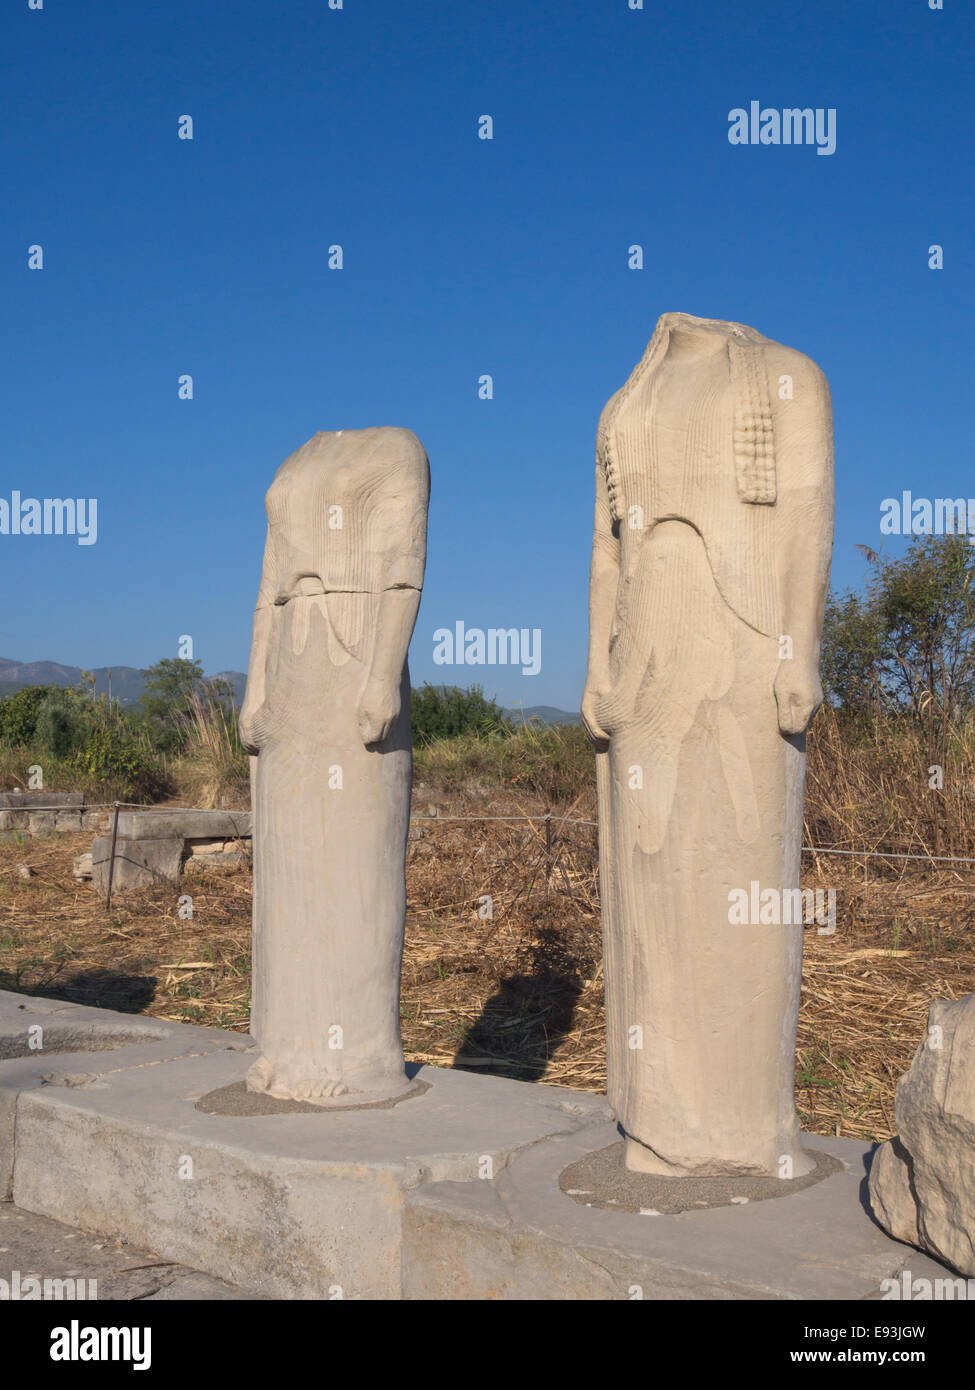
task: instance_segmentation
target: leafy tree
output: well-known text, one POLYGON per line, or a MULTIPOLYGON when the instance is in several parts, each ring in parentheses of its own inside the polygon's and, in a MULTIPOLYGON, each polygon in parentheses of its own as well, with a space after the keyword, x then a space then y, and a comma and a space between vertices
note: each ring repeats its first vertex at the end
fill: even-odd
POLYGON ((877 715, 885 704, 885 693, 881 685, 880 664, 881 628, 877 612, 860 594, 848 592, 841 596, 830 595, 824 615, 821 665, 823 686, 827 699, 850 719, 877 715))
POLYGON ((975 693, 975 550, 963 536, 916 537, 905 556, 898 560, 878 559, 871 594, 879 615, 882 635, 880 656, 883 680, 901 704, 934 729, 945 730, 958 715, 972 711, 975 693))
POLYGON ((960 535, 916 536, 904 554, 891 558, 866 550, 871 572, 863 595, 850 592, 830 599, 824 625, 823 658, 824 683, 831 700, 847 715, 862 716, 888 710, 913 717, 924 728, 932 756, 942 747, 954 722, 975 712, 975 548, 960 535))
POLYGON ((146 690, 140 698, 140 707, 146 723, 146 733, 157 747, 173 751, 183 742, 194 699, 200 696, 205 687, 201 661, 181 658, 164 658, 142 673, 146 679, 146 690))

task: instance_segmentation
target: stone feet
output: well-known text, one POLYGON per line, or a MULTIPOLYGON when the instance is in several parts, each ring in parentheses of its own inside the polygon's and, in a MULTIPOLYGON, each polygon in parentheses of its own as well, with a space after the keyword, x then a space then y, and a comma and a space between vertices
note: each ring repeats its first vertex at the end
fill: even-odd
POLYGON ((301 1101, 313 1104, 323 1104, 347 1095, 349 1089, 342 1081, 322 1075, 312 1076, 302 1075, 290 1067, 272 1064, 267 1058, 262 1057, 247 1071, 246 1084, 249 1091, 268 1094, 278 1099, 301 1101))
POLYGON ((371 1068, 361 1066, 349 1080, 342 1080, 304 1061, 271 1060, 262 1055, 250 1068, 246 1077, 247 1090, 267 1094, 278 1099, 298 1101, 321 1106, 352 1106, 378 1103, 399 1098, 412 1091, 412 1084, 401 1067, 394 1069, 387 1065, 371 1068))
POLYGON ((741 1161, 711 1159, 697 1163, 677 1163, 668 1161, 652 1149, 631 1136, 625 1135, 624 1163, 627 1170, 656 1176, 686 1178, 722 1176, 776 1176, 785 1180, 801 1178, 812 1172, 816 1166, 815 1157, 797 1144, 785 1149, 766 1165, 741 1161))

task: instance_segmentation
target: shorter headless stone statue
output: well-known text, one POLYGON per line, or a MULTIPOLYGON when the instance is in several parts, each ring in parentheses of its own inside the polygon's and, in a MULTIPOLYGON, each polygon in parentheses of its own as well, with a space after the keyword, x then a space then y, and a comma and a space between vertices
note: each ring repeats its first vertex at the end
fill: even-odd
POLYGON ((644 357, 603 411, 598 432, 595 523, 590 586, 590 654, 582 717, 597 746, 609 1095, 626 1136, 626 1167, 660 1175, 768 1174, 799 1178, 815 1166, 801 1146, 792 1092, 801 969, 802 925, 734 921, 730 904, 769 889, 781 896, 799 886, 806 729, 822 698, 817 665, 832 535, 832 432, 829 393, 823 373, 808 358, 744 326, 669 312, 660 319, 644 357))
POLYGON ((429 473, 426 454, 415 434, 397 427, 318 433, 281 465, 267 495, 268 532, 240 730, 252 758, 254 868, 252 1029, 262 1054, 247 1075, 248 1090, 321 1105, 368 1103, 395 1097, 408 1091, 399 1026, 400 978, 405 920, 405 864, 412 776, 408 652, 424 576, 429 473))

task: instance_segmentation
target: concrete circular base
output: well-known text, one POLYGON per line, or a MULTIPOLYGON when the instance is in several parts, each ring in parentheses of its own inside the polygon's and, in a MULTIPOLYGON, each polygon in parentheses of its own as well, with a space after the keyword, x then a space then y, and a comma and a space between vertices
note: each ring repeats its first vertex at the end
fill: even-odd
POLYGON ((195 1108, 204 1113, 226 1116, 240 1117, 294 1114, 330 1114, 338 1110, 360 1111, 368 1109, 391 1108, 405 1101, 421 1095, 431 1088, 426 1082, 413 1082, 403 1094, 385 1100, 371 1101, 357 1100, 354 1094, 331 1101, 328 1105, 277 1098, 265 1093, 253 1092, 247 1089, 246 1082, 240 1081, 208 1092, 196 1102, 195 1108))
POLYGON ((559 1185, 563 1193, 584 1206, 648 1215, 669 1215, 718 1207, 749 1204, 787 1196, 809 1187, 840 1170, 842 1166, 838 1160, 825 1153, 808 1154, 816 1163, 811 1173, 789 1180, 766 1176, 744 1176, 676 1177, 634 1172, 624 1166, 624 1140, 588 1154, 564 1169, 559 1176, 559 1185))

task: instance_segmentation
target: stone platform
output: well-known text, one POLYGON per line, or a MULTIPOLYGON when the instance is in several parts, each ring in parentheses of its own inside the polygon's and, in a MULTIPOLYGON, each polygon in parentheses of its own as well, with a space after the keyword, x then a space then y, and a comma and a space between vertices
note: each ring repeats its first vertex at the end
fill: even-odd
POLYGON ((241 1084, 255 1053, 246 1036, 0 992, 0 1193, 25 1210, 126 1242, 272 1299, 860 1299, 881 1297, 881 1282, 905 1269, 940 1268, 881 1231, 864 1207, 865 1175, 872 1145, 807 1135, 806 1144, 823 1158, 818 1179, 768 1191, 760 1180, 718 1186, 654 1196, 675 1214, 653 1215, 613 1157, 619 1137, 604 1098, 577 1091, 431 1067, 415 1067, 413 1093, 385 1106, 331 1110, 253 1101, 241 1084))
MULTIPOLYGON (((411 1195, 406 1211, 403 1257, 405 1299, 582 1299, 725 1300, 748 1299, 848 1300, 879 1296, 881 1280, 898 1274, 913 1253, 881 1232, 863 1205, 868 1161, 874 1145, 804 1134, 804 1146, 831 1159, 826 1176, 785 1196, 736 1201, 734 1187, 747 1188, 748 1182, 728 1180, 728 1204, 667 1215, 647 1206, 643 1214, 585 1205, 585 1194, 570 1196, 560 1187, 560 1175, 586 1157, 617 1143, 617 1127, 606 1124, 573 1136, 559 1136, 520 1155, 490 1184, 434 1183, 411 1195)), ((691 1190, 709 1179, 664 1180, 691 1190)))
MULTIPOLYGON (((109 1052, 31 1054, 0 1063, 0 1172, 12 1169, 12 1197, 18 1207, 94 1232, 114 1236, 265 1295, 282 1298, 399 1298, 402 1215, 407 1194, 426 1182, 489 1182, 519 1151, 546 1138, 605 1123, 608 1112, 604 1099, 576 1092, 427 1067, 415 1068, 418 1093, 387 1107, 236 1115, 197 1109, 197 1103, 241 1082, 255 1055, 249 1038, 104 1011, 80 1010, 85 1017, 101 1012, 106 1033, 152 1027, 158 1040, 131 1040, 109 1052)), ((40 1018, 49 1037, 56 1018, 65 1029, 75 1007, 0 992, 0 1034, 23 1039, 40 1018)))

